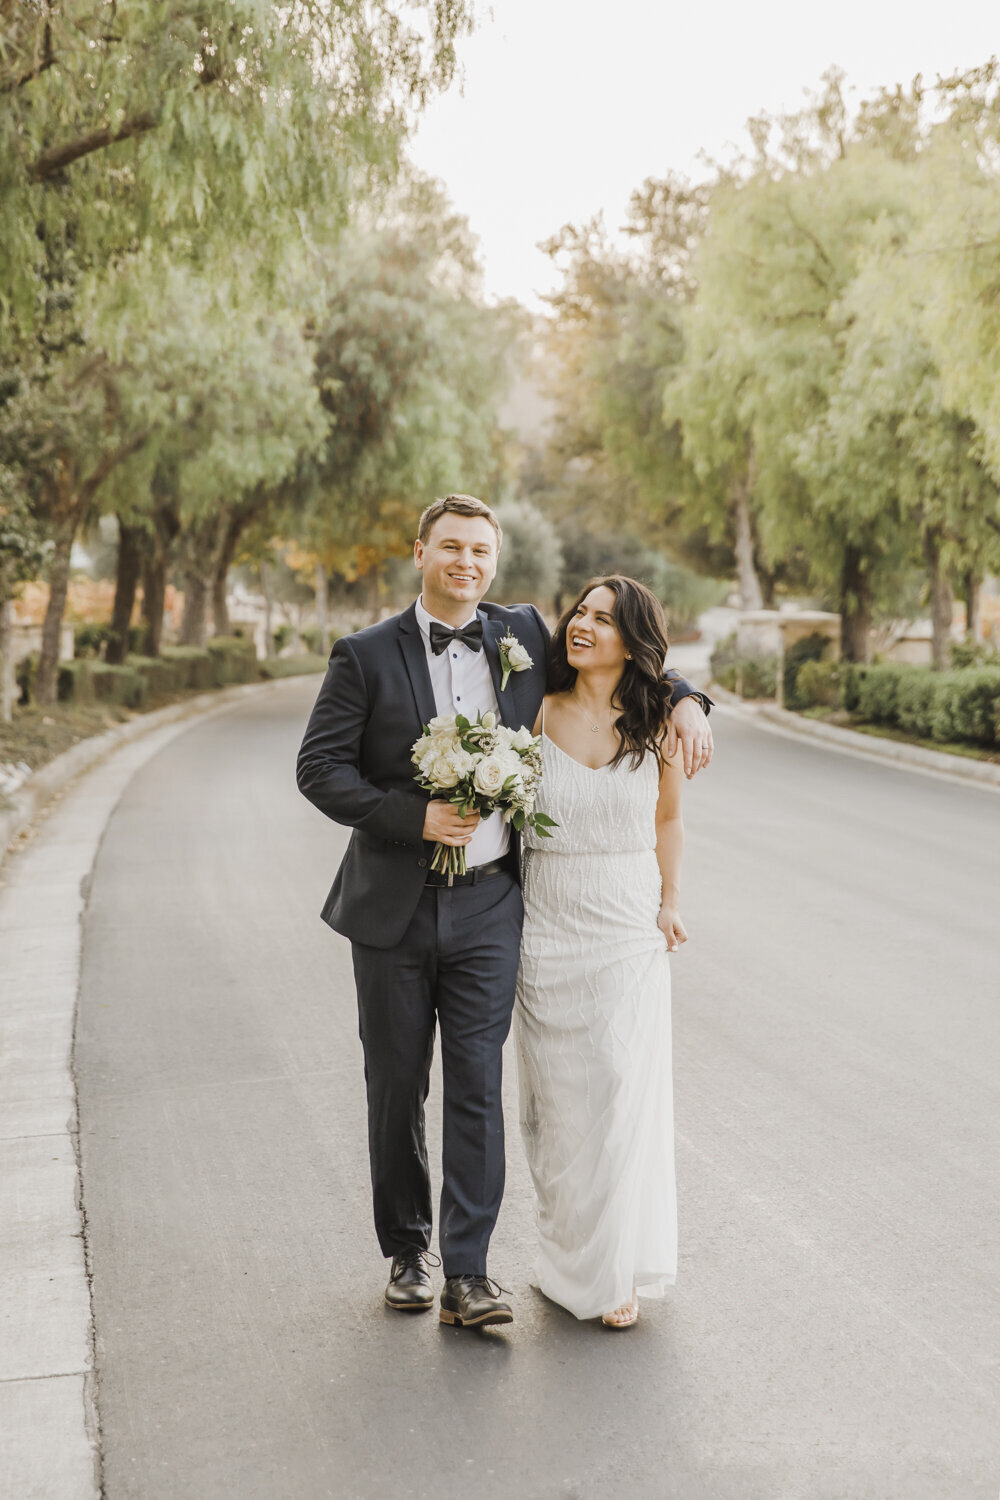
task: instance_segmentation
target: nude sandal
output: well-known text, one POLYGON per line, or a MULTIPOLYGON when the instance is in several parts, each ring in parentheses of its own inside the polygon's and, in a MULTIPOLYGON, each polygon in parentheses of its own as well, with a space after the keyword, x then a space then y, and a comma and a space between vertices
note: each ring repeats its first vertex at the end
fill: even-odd
POLYGON ((633 1289, 632 1301, 627 1304, 622 1304, 620 1308, 613 1309, 611 1313, 602 1315, 602 1322, 605 1326, 615 1329, 622 1329, 632 1327, 637 1323, 639 1312, 638 1299, 637 1295, 633 1289), (629 1315, 623 1318, 619 1318, 613 1315, 626 1310, 629 1315))

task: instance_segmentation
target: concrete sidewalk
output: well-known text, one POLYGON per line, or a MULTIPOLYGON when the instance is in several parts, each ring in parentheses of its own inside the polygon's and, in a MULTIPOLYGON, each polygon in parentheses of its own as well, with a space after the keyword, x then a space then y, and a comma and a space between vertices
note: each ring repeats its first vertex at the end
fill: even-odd
MULTIPOLYGON (((79 1176, 76 1102, 72 1056, 80 961, 80 921, 86 906, 90 873, 107 821, 134 772, 196 720, 221 714, 250 694, 280 692, 296 678, 217 692, 122 726, 123 730, 79 747, 49 767, 32 790, 31 813, 52 798, 59 816, 41 818, 35 830, 4 864, 0 889, 0 1396, 0 1494, 21 1500, 91 1500, 101 1494, 99 1437, 93 1393, 93 1334, 85 1246, 85 1212, 79 1176)), ((5 831, 24 823, 24 803, 5 818, 5 831)))

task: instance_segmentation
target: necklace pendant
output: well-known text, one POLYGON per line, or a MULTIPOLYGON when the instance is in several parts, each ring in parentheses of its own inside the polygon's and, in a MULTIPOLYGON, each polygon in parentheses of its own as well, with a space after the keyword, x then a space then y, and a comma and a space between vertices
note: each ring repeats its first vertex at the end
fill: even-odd
POLYGON ((600 724, 593 724, 590 726, 592 732, 597 733, 600 731, 600 724))

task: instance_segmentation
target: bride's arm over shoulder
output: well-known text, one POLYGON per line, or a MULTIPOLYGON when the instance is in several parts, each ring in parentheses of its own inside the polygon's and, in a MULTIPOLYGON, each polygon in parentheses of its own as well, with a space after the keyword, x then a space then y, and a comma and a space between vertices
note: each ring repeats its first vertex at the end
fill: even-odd
POLYGON ((679 914, 680 875, 684 843, 684 833, 681 804, 685 773, 680 749, 668 757, 666 738, 661 745, 664 756, 661 768, 655 817, 656 831, 656 853, 661 875, 662 893, 658 925, 666 936, 669 950, 674 951, 688 938, 679 914))

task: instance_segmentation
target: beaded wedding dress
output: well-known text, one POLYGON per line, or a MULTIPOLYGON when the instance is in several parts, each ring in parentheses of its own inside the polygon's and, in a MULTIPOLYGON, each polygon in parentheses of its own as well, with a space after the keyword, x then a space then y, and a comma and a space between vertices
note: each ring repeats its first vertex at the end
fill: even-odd
POLYGON ((644 1295, 660 1296, 676 1275, 677 1237, 674 1164, 669 961, 666 939, 656 924, 662 887, 655 853, 656 761, 649 754, 634 772, 628 758, 615 768, 591 769, 573 759, 543 734, 544 774, 537 805, 559 823, 548 841, 525 833, 525 916, 516 1015, 521 1131, 537 1196, 539 1250, 535 1281, 543 1292, 581 1319, 597 1316, 631 1300, 633 1284, 644 1295))

